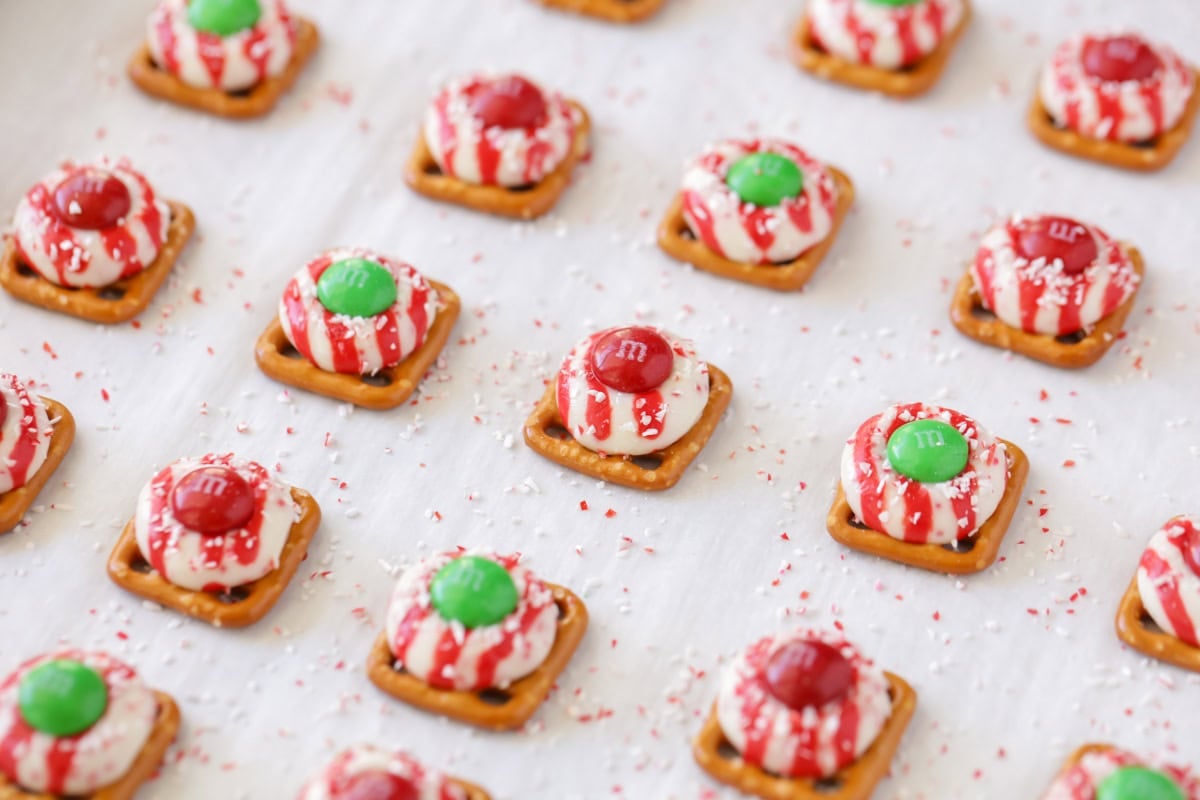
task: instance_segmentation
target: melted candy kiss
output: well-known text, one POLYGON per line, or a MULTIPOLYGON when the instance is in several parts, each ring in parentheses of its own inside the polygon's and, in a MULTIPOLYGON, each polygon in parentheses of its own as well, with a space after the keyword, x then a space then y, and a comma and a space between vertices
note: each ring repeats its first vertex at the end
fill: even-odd
POLYGON ((177 482, 171 494, 171 505, 175 518, 188 529, 207 535, 218 535, 243 527, 249 522, 255 511, 254 493, 250 485, 232 469, 224 466, 207 466, 190 472, 177 482))
POLYGON ((638 394, 651 391, 662 385, 671 375, 674 365, 674 354, 669 342, 653 328, 635 326, 616 329, 604 335, 593 347, 591 355, 591 368, 596 377, 606 386, 625 393, 638 394))
POLYGON ((546 101, 540 89, 524 77, 514 75, 499 79, 481 88, 472 99, 471 112, 482 122, 485 128, 496 127, 507 129, 533 129, 543 126, 547 119, 546 101))
POLYGON ((1030 261, 1043 257, 1048 262, 1061 261, 1065 273, 1069 275, 1080 274, 1099 257, 1099 250, 1095 239, 1086 226, 1070 218, 1049 216, 1022 220, 1016 227, 1016 254, 1030 261))
POLYGON ((73 227, 86 230, 98 230, 114 226, 128 214, 132 201, 129 191, 123 181, 109 173, 96 170, 78 170, 69 175, 53 190, 53 210, 62 222, 73 227))
POLYGON ((844 698, 853 686, 854 670, 849 660, 834 647, 821 641, 792 641, 780 648, 770 657, 765 670, 766 684, 771 694, 789 708, 798 711, 809 707, 820 708, 830 702, 844 698))

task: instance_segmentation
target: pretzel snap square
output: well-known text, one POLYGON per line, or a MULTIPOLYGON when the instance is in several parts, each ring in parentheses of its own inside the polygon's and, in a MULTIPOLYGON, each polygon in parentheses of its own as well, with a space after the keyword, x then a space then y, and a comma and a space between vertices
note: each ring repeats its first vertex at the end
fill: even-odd
MULTIPOLYGON (((1057 336, 1027 332, 1003 322, 984 306, 969 270, 960 280, 951 303, 951 319, 956 328, 967 337, 986 345, 1014 352, 1043 363, 1066 369, 1084 368, 1096 363, 1115 345, 1134 306, 1143 280, 1117 309, 1097 322, 1089 331, 1070 336, 1057 336)), ((1129 255, 1139 279, 1144 279, 1145 267, 1143 257, 1135 247, 1126 244, 1122 246, 1129 255)))
MULTIPOLYGON (((1136 144, 1085 137, 1072 130, 1057 126, 1036 93, 1028 113, 1028 126, 1037 139, 1054 150, 1083 159, 1123 169, 1141 171, 1157 171, 1167 166, 1174 160, 1190 138, 1197 116, 1200 112, 1200 92, 1193 92, 1178 125, 1148 142, 1136 144)), ((1195 70, 1196 80, 1200 83, 1200 70, 1195 70)))
POLYGON ((673 258, 707 272, 726 278, 777 291, 798 291, 809 281, 835 242, 842 224, 854 202, 855 188, 849 176, 834 167, 827 167, 837 187, 838 195, 832 229, 824 239, 792 261, 780 264, 755 264, 730 260, 716 253, 694 236, 685 219, 683 193, 677 194, 659 226, 657 237, 660 249, 673 258))
POLYGON ((44 278, 22 260, 13 238, 7 240, 0 261, 0 284, 11 296, 29 304, 101 324, 113 324, 127 321, 139 315, 148 307, 166 279, 194 230, 195 220, 192 211, 182 203, 167 200, 171 216, 166 236, 156 259, 142 271, 131 277, 100 288, 76 288, 59 286, 44 278))
POLYGON ((795 28, 792 45, 792 58, 798 67, 818 77, 860 89, 880 92, 897 98, 910 98, 926 93, 938 82, 958 42, 970 21, 972 10, 969 0, 964 0, 963 15, 958 25, 946 34, 936 48, 918 62, 906 68, 891 70, 847 61, 822 49, 812 35, 810 21, 806 13, 795 28))
POLYGON ((245 627, 263 618, 276 603, 304 560, 321 519, 320 509, 314 498, 302 489, 291 487, 292 500, 301 508, 300 518, 292 525, 275 570, 258 580, 223 592, 192 591, 172 584, 156 572, 143 557, 137 545, 132 520, 125 526, 109 558, 107 568, 111 580, 129 592, 217 627, 245 627))
POLYGON ((295 16, 296 36, 292 58, 281 75, 266 78, 254 87, 241 92, 227 92, 219 89, 193 87, 158 66, 153 59, 148 46, 144 41, 128 63, 127 72, 133 83, 146 94, 183 106, 232 119, 243 119, 263 116, 272 110, 284 94, 294 85, 305 66, 318 48, 320 38, 318 29, 310 20, 295 16))
POLYGON ((400 406, 411 397, 446 345, 461 309, 461 299, 451 288, 440 282, 429 280, 439 299, 439 309, 421 347, 395 366, 382 369, 374 375, 352 375, 323 370, 304 358, 291 344, 277 318, 273 319, 256 343, 255 360, 262 372, 279 382, 372 410, 386 410, 400 406))
POLYGON ((834 539, 847 547, 911 566, 945 574, 970 574, 983 571, 994 563, 1017 508, 1028 475, 1029 463, 1025 453, 1012 442, 1000 439, 1007 451, 1009 462, 1009 476, 1004 493, 994 513, 973 536, 952 544, 912 543, 902 541, 864 526, 855 516, 839 483, 835 500, 827 517, 827 530, 834 539))
POLYGON ((1151 618, 1143 603, 1135 574, 1119 605, 1115 621, 1118 638, 1130 647, 1147 656, 1200 674, 1200 648, 1192 646, 1158 627, 1151 618))
POLYGON ((525 423, 524 436, 527 445, 542 456, 562 466, 594 478, 630 488, 648 491, 662 491, 674 486, 710 439, 732 398, 733 386, 727 375, 709 362, 709 398, 700 418, 688 432, 672 445, 650 454, 634 457, 602 454, 584 447, 571 437, 558 410, 555 384, 552 380, 534 411, 525 423))
POLYGON ((181 719, 178 707, 171 696, 159 691, 152 691, 158 705, 157 717, 147 740, 126 773, 117 781, 85 797, 28 792, 8 780, 6 776, 0 773, 0 800, 133 800, 142 785, 146 783, 154 776, 164 759, 168 749, 176 737, 181 719))
POLYGON ((436 688, 411 675, 396 665, 385 631, 379 635, 368 658, 367 673, 370 680, 383 692, 414 707, 486 729, 501 731, 520 728, 530 719, 551 691, 558 677, 566 667, 584 635, 588 624, 588 614, 584 602, 568 589, 547 582, 559 612, 555 641, 544 662, 533 672, 504 689, 497 688, 480 691, 462 691, 436 688))
POLYGON ((14 529, 34 503, 38 495, 60 465, 72 445, 76 428, 74 418, 66 407, 54 400, 42 397, 49 418, 54 426, 46 459, 38 470, 23 486, 0 495, 0 535, 14 529))
POLYGON ((617 23, 636 23, 649 18, 662 8, 666 0, 538 0, 546 7, 569 11, 617 23))
POLYGON ((714 779, 741 792, 767 800, 868 800, 877 784, 886 776, 904 733, 915 711, 917 695, 910 685, 897 675, 885 672, 893 705, 891 715, 877 738, 863 755, 840 771, 827 778, 789 778, 767 772, 757 766, 745 762, 721 730, 714 705, 702 729, 693 743, 693 756, 698 765, 714 779))
POLYGON ((420 134, 405 170, 405 181, 415 191, 429 198, 500 216, 528 220, 543 216, 555 206, 570 183, 573 168, 590 153, 590 119, 584 107, 575 101, 567 101, 578 117, 573 145, 561 164, 538 183, 528 187, 513 187, 473 184, 443 173, 430 151, 423 134, 420 134))

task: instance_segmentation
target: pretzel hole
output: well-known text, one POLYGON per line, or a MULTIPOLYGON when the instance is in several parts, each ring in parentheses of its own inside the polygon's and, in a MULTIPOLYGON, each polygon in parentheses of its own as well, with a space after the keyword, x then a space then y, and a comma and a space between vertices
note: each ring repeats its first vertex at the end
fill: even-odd
POLYGON ((19 262, 17 266, 17 271, 20 276, 28 278, 37 277, 38 273, 30 266, 23 262, 19 262))
POLYGON ((640 468, 651 472, 656 470, 662 466, 663 462, 663 458, 656 454, 651 453, 645 455, 635 456, 630 459, 632 463, 640 468))
POLYGON ((101 299, 111 301, 117 301, 123 299, 126 294, 125 288, 117 285, 111 285, 97 289, 96 296, 101 299))
POLYGON ((1153 619, 1143 607, 1139 616, 1139 622, 1147 633, 1162 635, 1166 633, 1153 619))
POLYGON ((848 524, 857 529, 866 531, 867 530, 873 530, 861 521, 855 516, 852 513, 847 521, 848 524))
POLYGON ((386 387, 392 385, 392 379, 386 372, 380 372, 375 374, 368 374, 360 376, 360 380, 366 384, 377 387, 386 387))
POLYGON ((477 698, 489 705, 498 706, 504 706, 512 700, 512 695, 507 691, 495 688, 489 688, 476 693, 477 698))
POLYGON ((215 592, 211 594, 219 602, 229 605, 233 605, 244 601, 250 597, 251 592, 245 587, 233 587, 219 593, 215 592))
POLYGON ((534 184, 527 184, 525 185, 510 187, 504 187, 508 192, 515 193, 525 193, 533 190, 537 186, 534 184))
POLYGON ((552 423, 543 430, 545 434, 553 438, 560 440, 568 440, 572 438, 566 428, 559 424, 555 423, 552 423))
POLYGON ((557 614, 557 619, 560 620, 564 619, 567 615, 568 611, 566 607, 564 602, 556 599, 555 602, 557 614))
POLYGON ((131 571, 141 574, 149 574, 153 572, 152 566, 141 555, 138 551, 128 565, 131 571))
POLYGON ((279 354, 284 357, 295 360, 304 360, 304 358, 295 348, 290 342, 286 342, 283 346, 279 348, 279 354))
POLYGON ((813 781, 813 786, 814 790, 820 793, 833 793, 839 791, 842 786, 842 780, 835 775, 830 777, 820 779, 813 781))
POLYGON ((975 303, 971 309, 971 315, 976 319, 983 321, 992 321, 996 319, 996 315, 981 304, 975 303))
POLYGON ((942 548, 950 552, 957 553, 966 553, 970 552, 974 549, 976 542, 976 537, 972 536, 965 539, 961 539, 948 543, 942 545, 942 548))
POLYGON ((251 96, 252 92, 255 87, 248 87, 250 88, 232 91, 226 91, 225 94, 229 97, 235 99, 247 99, 251 96))
POLYGON ((740 754, 732 744, 727 740, 723 738, 718 744, 716 750, 717 755, 721 758, 727 761, 735 761, 741 758, 740 754))
POLYGON ((1078 344, 1087 338, 1087 334, 1082 330, 1070 334, 1057 336, 1055 337, 1055 341, 1061 344, 1070 345, 1078 344))
POLYGON ((422 164, 422 172, 429 176, 439 176, 444 174, 434 159, 431 158, 422 164))

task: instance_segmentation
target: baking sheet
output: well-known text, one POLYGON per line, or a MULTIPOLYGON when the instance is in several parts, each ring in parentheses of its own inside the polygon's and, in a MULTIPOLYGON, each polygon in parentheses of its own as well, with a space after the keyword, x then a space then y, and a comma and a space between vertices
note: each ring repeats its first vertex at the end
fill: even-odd
POLYGON ((878 798, 1037 797, 1072 748, 1095 739, 1200 762, 1200 679, 1125 651, 1112 633, 1113 614, 1146 539, 1170 515, 1195 510, 1200 437, 1191 416, 1200 385, 1192 362, 1200 337, 1197 206, 1200 145, 1189 146, 1166 173, 1140 177, 1073 161, 1041 149, 1022 126, 1037 68, 1060 38, 1080 28, 1132 24, 1200 61, 1200 8, 1187 0, 1051 2, 983 0, 942 84, 927 98, 905 104, 830 86, 801 75, 786 59, 787 38, 802 4, 777 0, 676 0, 647 26, 609 26, 547 11, 526 0, 295 0, 295 9, 319 22, 325 43, 295 92, 265 121, 229 124, 140 96, 122 76, 152 3, 0 2, 1 208, 11 209, 28 186, 63 158, 129 154, 166 195, 195 208, 200 234, 141 324, 102 328, 0 299, 0 367, 35 380, 76 414, 79 439, 26 529, 0 539, 0 670, 61 642, 114 651, 180 700, 186 722, 176 751, 143 798, 287 798, 336 749, 360 741, 407 748, 431 764, 485 785, 499 798, 725 798, 690 760, 690 740, 712 702, 723 660, 757 636, 792 625, 837 626, 919 691, 919 709, 878 798), (376 692, 362 672, 398 567, 426 553, 459 545, 521 551, 539 573, 584 595, 593 620, 585 642, 529 732, 492 736, 415 712, 376 692), (143 605, 108 582, 103 564, 144 480, 178 456, 228 450, 280 467, 282 478, 313 491, 327 515, 303 570, 271 616, 248 631, 220 631, 143 605), (963 580, 928 574, 843 550, 823 532, 843 439, 886 403, 914 398, 956 406, 1027 450, 1033 465, 1026 497, 994 569, 963 580), (733 410, 680 486, 658 497, 602 486, 544 462, 521 444, 521 425, 564 352, 590 329, 641 320, 690 336, 736 383, 733 410), (380 415, 272 384, 253 367, 252 348, 290 274, 318 249, 360 243, 407 259, 464 296, 464 314, 445 357, 412 406, 380 415), (1150 273, 1125 337, 1096 368, 1067 374, 981 347, 957 335, 946 318, 951 291, 981 232, 1000 214, 1051 209, 1089 219, 1143 249, 1150 273), (802 295, 777 295, 695 273, 663 257, 653 245, 653 228, 675 191, 684 162, 712 139, 749 134, 789 136, 853 176, 860 198, 828 260, 802 295), (596 122, 594 156, 552 217, 519 225, 429 203, 405 189, 400 177, 428 97, 442 80, 480 66, 522 70, 584 102, 596 122))

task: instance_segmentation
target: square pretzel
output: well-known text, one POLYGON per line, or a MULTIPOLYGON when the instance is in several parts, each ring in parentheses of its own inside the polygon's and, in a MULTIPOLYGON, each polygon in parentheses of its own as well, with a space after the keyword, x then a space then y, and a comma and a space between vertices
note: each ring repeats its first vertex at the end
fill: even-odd
POLYGON ((176 737, 180 723, 180 713, 177 705, 171 696, 159 691, 152 691, 158 705, 156 719, 147 740, 126 773, 115 782, 84 797, 29 792, 9 781, 4 775, 0 774, 0 800, 133 800, 140 787, 153 777, 164 759, 166 752, 176 737))
POLYGON ((1000 439, 1005 446, 1009 457, 1009 474, 1004 493, 995 511, 974 535, 953 545, 905 542, 869 528, 856 519, 840 482, 835 499, 827 518, 827 530, 833 538, 847 547, 911 566, 945 574, 970 574, 983 571, 994 563, 1017 508, 1028 475, 1029 463, 1023 451, 1013 443, 1000 439))
POLYGON ((273 319, 256 343, 254 359, 263 373, 282 383, 373 410, 385 410, 397 407, 409 399, 445 346, 461 310, 461 299, 449 286, 430 280, 430 284, 438 294, 439 309, 423 344, 400 363, 368 376, 353 375, 326 371, 311 363, 292 346, 277 318, 273 319))
POLYGON ((500 216, 528 220, 543 216, 555 206, 570 183, 573 168, 590 153, 590 118, 583 106, 572 100, 567 101, 576 114, 577 122, 573 145, 561 164, 538 183, 528 187, 510 187, 474 184, 444 174, 433 157, 422 132, 419 136, 404 172, 405 182, 415 191, 434 200, 449 203, 500 216))
POLYGON ((712 251, 707 245, 696 238, 688 226, 683 213, 684 204, 682 192, 676 196, 659 226, 657 238, 659 247, 671 257, 722 277, 777 291, 798 291, 808 282, 836 240, 840 228, 854 201, 855 189, 851 179, 837 168, 828 167, 839 191, 832 229, 823 240, 792 261, 780 264, 754 264, 730 260, 712 251))
POLYGON ((700 418, 686 434, 672 445, 644 456, 605 455, 589 449, 578 443, 566 429, 557 407, 556 384, 553 380, 524 426, 524 437, 527 445, 542 456, 560 465, 594 478, 630 488, 648 491, 662 491, 674 486, 709 440, 731 400, 733 387, 728 375, 709 362, 709 398, 700 418))
POLYGON ((45 461, 35 474, 29 477, 24 486, 0 494, 0 535, 15 529, 59 466, 72 445, 76 428, 73 416, 65 406, 49 398, 42 397, 41 399, 54 426, 45 461))
POLYGON ((795 28, 792 45, 792 60, 802 69, 821 78, 868 91, 878 91, 897 98, 911 98, 925 93, 937 83, 944 71, 948 61, 970 20, 972 12, 969 0, 964 0, 964 12, 959 24, 945 35, 937 47, 922 59, 909 67, 892 70, 847 61, 822 49, 812 35, 811 24, 806 13, 795 28))
POLYGON ((292 499, 301 509, 301 517, 292 525, 275 570, 258 580, 222 593, 190 590, 172 584, 154 570, 140 553, 135 536, 133 519, 125 526, 108 560, 107 569, 112 581, 127 591, 217 627, 235 628, 248 626, 265 616, 276 603, 306 557, 310 543, 320 523, 321 511, 315 499, 304 490, 293 487, 291 491, 292 499))
POLYGON ((170 219, 166 236, 155 261, 136 275, 99 288, 77 288, 60 286, 44 278, 23 260, 12 237, 7 240, 0 261, 0 285, 13 297, 27 303, 96 323, 115 324, 133 319, 147 308, 166 279, 194 230, 195 222, 193 214, 189 208, 180 203, 168 200, 170 219))
POLYGON ((693 756, 698 765, 713 778, 746 794, 769 800, 868 800, 876 786, 887 774, 902 737, 915 711, 917 695, 910 685, 897 675, 885 672, 893 705, 891 714, 877 738, 862 756, 833 775, 824 779, 783 777, 766 771, 743 760, 725 736, 718 721, 715 704, 693 744, 693 756))
POLYGON ((482 788, 475 784, 461 779, 451 777, 447 777, 446 782, 450 785, 455 787, 465 794, 466 800, 492 800, 491 795, 482 788))
POLYGON ((1200 647, 1194 647, 1158 627, 1153 621, 1144 606, 1135 574, 1119 605, 1115 620, 1117 636, 1125 643, 1142 654, 1187 670, 1200 673, 1200 647))
POLYGON ((650 18, 664 6, 666 0, 537 0, 544 6, 573 12, 617 23, 635 23, 650 18))
POLYGON ((1113 746, 1105 744, 1093 744, 1084 744, 1076 750, 1065 760, 1056 777, 1056 779, 1063 776, 1081 763, 1084 757, 1093 754, 1099 754, 1109 752, 1115 749, 1113 746))
MULTIPOLYGON (((1041 100, 1040 95, 1035 94, 1028 113, 1028 126, 1037 139, 1050 148, 1073 156, 1119 168, 1140 171, 1158 171, 1173 161, 1188 141, 1200 109, 1200 92, 1193 92, 1179 123, 1172 129, 1145 143, 1136 144, 1085 137, 1074 131, 1057 126, 1041 100)), ((1196 80, 1200 82, 1200 70, 1195 70, 1196 80)))
POLYGON ((242 119, 262 116, 271 111, 281 98, 295 83, 306 64, 319 46, 319 31, 311 21, 296 16, 296 36, 292 59, 280 75, 268 78, 246 91, 228 92, 220 89, 192 87, 158 66, 153 59, 148 46, 144 41, 128 63, 127 72, 133 83, 146 94, 183 106, 232 119, 242 119))
MULTIPOLYGON (((986 345, 1011 351, 1052 366, 1068 369, 1084 368, 1098 362, 1118 340, 1124 325, 1134 306, 1142 280, 1128 299, 1110 314, 1098 321, 1091 329, 1076 336, 1058 337, 1046 334, 1030 333, 1003 322, 984 306, 970 271, 961 277, 952 300, 950 314, 952 322, 959 331, 968 337, 986 345)), ((1139 279, 1144 279, 1145 271, 1144 261, 1139 251, 1131 245, 1121 245, 1130 257, 1139 279)))
POLYGON ((559 612, 555 641, 545 660, 535 671, 513 683, 506 689, 490 689, 476 692, 436 688, 396 667, 386 632, 382 632, 374 643, 367 662, 367 677, 383 692, 412 706, 482 728, 499 731, 519 729, 530 719, 551 691, 558 677, 566 667, 584 635, 588 624, 588 614, 584 602, 567 588, 547 583, 559 612))

